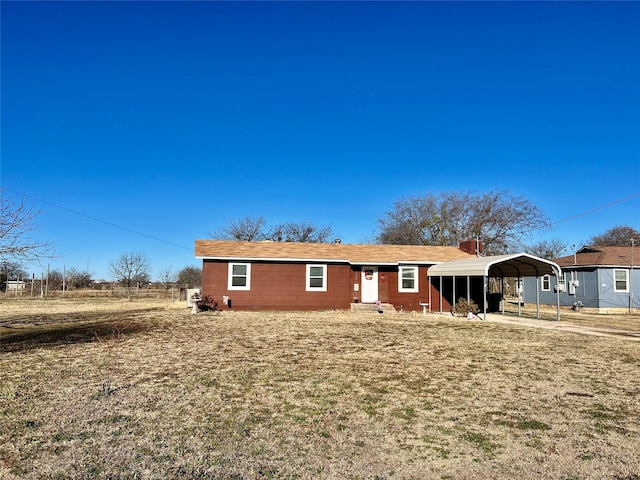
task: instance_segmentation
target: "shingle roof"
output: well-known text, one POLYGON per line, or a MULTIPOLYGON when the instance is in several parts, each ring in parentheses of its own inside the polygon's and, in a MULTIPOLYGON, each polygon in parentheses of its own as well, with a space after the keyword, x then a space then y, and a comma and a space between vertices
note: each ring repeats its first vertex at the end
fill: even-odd
POLYGON ((457 247, 447 246, 388 245, 372 244, 303 243, 275 242, 252 242, 201 240, 195 240, 195 257, 210 259, 216 259, 291 260, 336 261, 362 265, 367 264, 392 264, 403 263, 432 264, 473 257, 474 256, 461 250, 457 247))
MULTIPOLYGON (((613 246, 601 247, 590 247, 584 246, 576 254, 574 263, 574 254, 553 260, 562 267, 581 266, 630 266, 632 262, 632 247, 613 246)), ((635 250, 634 266, 640 265, 640 247, 635 250)))

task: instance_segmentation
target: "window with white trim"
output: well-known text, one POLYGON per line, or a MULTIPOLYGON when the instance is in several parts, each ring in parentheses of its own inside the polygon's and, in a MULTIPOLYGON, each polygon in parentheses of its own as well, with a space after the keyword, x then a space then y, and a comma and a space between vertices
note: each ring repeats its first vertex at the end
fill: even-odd
POLYGON ((228 268, 228 290, 250 290, 251 268, 251 264, 245 263, 229 263, 228 268))
POLYGON ((618 269, 614 269, 614 292, 628 292, 628 270, 618 269))
POLYGON ((541 277, 541 291, 549 291, 551 290, 550 285, 550 277, 549 275, 545 275, 541 277))
POLYGON ((406 293, 416 293, 419 291, 418 278, 418 266, 399 266, 398 283, 398 291, 406 293))
POLYGON ((321 264, 306 264, 306 291, 327 291, 327 265, 321 264))

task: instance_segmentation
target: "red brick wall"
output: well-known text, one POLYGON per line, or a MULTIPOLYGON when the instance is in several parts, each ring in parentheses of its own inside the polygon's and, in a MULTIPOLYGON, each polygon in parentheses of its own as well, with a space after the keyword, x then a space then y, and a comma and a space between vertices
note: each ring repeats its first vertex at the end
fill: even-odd
POLYGON ((203 294, 213 296, 222 306, 222 297, 226 295, 232 300, 232 309, 245 310, 307 310, 348 309, 353 298, 352 272, 350 266, 345 264, 327 264, 327 292, 306 292, 306 263, 251 263, 251 271, 250 290, 228 290, 228 266, 227 262, 203 261, 203 294))
MULTIPOLYGON (((327 264, 327 292, 306 292, 306 263, 251 263, 251 291, 228 290, 228 263, 220 261, 203 261, 203 294, 212 296, 222 305, 222 296, 230 296, 233 310, 318 310, 349 309, 354 296, 359 296, 359 292, 354 292, 354 283, 360 283, 361 272, 359 267, 352 268, 345 264, 327 264)), ((386 267, 380 266, 378 274, 378 291, 380 301, 393 304, 398 310, 402 304, 405 311, 421 311, 420 302, 429 302, 429 280, 427 276, 427 267, 419 267, 419 293, 398 293, 398 274, 397 267, 386 267)), ((436 286, 431 288, 431 310, 435 312, 440 311, 440 294, 436 286)), ((450 306, 448 300, 443 298, 443 311, 449 312, 450 306)))

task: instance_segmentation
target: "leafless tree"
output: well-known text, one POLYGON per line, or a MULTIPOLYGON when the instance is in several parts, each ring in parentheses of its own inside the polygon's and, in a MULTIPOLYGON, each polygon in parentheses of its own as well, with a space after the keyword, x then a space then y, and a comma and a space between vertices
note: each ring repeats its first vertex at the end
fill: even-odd
POLYGON ((40 212, 25 204, 24 199, 17 201, 11 197, 7 197, 4 191, 0 188, 0 262, 34 263, 38 265, 40 258, 54 258, 54 251, 50 242, 33 238, 30 234, 34 227, 34 221, 40 212))
POLYGON ((129 252, 122 255, 109 264, 109 271, 115 280, 125 285, 129 293, 132 286, 138 283, 145 283, 149 281, 149 276, 150 264, 149 260, 145 254, 141 252, 129 252))
POLYGON ((214 239, 221 240, 254 241, 260 241, 266 239, 266 221, 263 216, 255 217, 247 217, 239 219, 231 219, 224 225, 215 232, 210 232, 210 236, 214 239))
POLYGON ((49 271, 47 275, 47 284, 49 290, 61 290, 63 286, 65 279, 62 271, 54 269, 49 271))
POLYGON ((199 268, 191 266, 187 266, 178 272, 177 279, 178 283, 185 286, 189 287, 193 287, 200 286, 202 282, 202 270, 199 268))
POLYGON ((426 245, 457 245, 460 241, 477 238, 483 243, 485 251, 489 253, 502 253, 521 248, 528 232, 545 226, 549 222, 539 208, 523 197, 514 195, 508 191, 492 191, 480 194, 463 191, 450 191, 436 195, 431 193, 421 196, 412 196, 398 200, 390 211, 379 218, 380 232, 378 239, 379 243, 426 245))
POLYGON ((278 242, 293 242, 324 243, 331 241, 331 237, 333 233, 331 227, 327 226, 318 226, 308 220, 297 222, 287 222, 278 224, 272 227, 269 227, 264 217, 245 217, 241 219, 231 219, 217 231, 209 234, 213 239, 222 240, 253 241, 271 240, 278 242))
POLYGON ((5 281, 12 279, 23 279, 27 277, 27 273, 25 271, 19 263, 0 259, 0 290, 4 290, 6 286, 5 281))
POLYGON ((88 288, 92 282, 92 278, 90 273, 78 270, 72 267, 68 270, 66 274, 67 276, 66 281, 67 285, 71 288, 77 289, 82 288, 88 288))
POLYGON ((170 266, 161 270, 156 276, 157 282, 166 286, 167 286, 175 282, 176 278, 176 275, 171 266, 170 266))
POLYGON ((291 222, 279 224, 272 228, 267 236, 271 240, 281 242, 325 243, 331 241, 332 231, 331 227, 327 226, 318 226, 307 220, 300 222, 291 222))
POLYGON ((533 244, 529 245, 525 248, 525 252, 538 257, 550 260, 556 259, 562 256, 569 246, 561 240, 556 238, 557 239, 542 240, 533 244))
POLYGON ((633 238, 636 242, 640 242, 640 231, 626 225, 624 226, 616 226, 609 229, 603 233, 598 235, 595 235, 588 241, 588 245, 595 246, 630 246, 633 238))

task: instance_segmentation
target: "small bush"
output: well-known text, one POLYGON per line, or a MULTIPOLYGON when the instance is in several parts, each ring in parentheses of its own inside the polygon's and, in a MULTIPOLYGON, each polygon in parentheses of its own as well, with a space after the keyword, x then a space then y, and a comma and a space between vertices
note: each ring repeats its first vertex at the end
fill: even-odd
POLYGON ((198 311, 214 311, 218 310, 218 303, 212 296, 208 295, 201 296, 195 301, 198 311))
POLYGON ((457 302, 451 309, 451 313, 454 315, 466 316, 470 312, 476 314, 479 312, 479 308, 477 304, 472 300, 467 300, 466 298, 460 297, 457 302))

